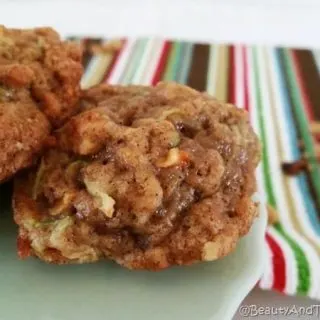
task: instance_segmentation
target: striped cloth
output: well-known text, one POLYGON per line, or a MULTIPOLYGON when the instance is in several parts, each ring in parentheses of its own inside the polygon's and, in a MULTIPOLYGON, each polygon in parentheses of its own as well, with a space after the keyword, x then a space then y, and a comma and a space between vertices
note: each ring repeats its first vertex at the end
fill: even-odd
POLYGON ((260 288, 276 290, 289 295, 303 295, 320 300, 320 170, 319 166, 320 146, 317 142, 320 135, 320 99, 320 50, 302 50, 282 48, 236 45, 202 44, 154 39, 122 39, 112 42, 100 39, 76 39, 84 45, 85 51, 84 61, 85 71, 82 81, 83 88, 102 82, 113 84, 155 84, 161 80, 172 80, 185 84, 202 91, 206 91, 221 100, 228 101, 248 110, 252 124, 259 135, 263 144, 263 157, 258 172, 259 191, 278 215, 276 223, 268 228, 266 239, 268 258, 263 276, 259 283, 260 288), (102 51, 95 46, 102 43, 102 51), (290 174, 284 172, 285 167, 290 174))

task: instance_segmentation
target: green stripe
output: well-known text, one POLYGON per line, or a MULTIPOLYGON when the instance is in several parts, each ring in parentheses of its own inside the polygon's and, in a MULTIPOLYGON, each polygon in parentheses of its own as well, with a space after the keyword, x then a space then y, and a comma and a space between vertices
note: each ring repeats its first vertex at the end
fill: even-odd
MULTIPOLYGON (((271 175, 269 162, 267 150, 268 142, 266 137, 265 128, 265 123, 263 118, 263 114, 262 110, 263 106, 261 95, 259 88, 259 68, 257 58, 257 50, 255 47, 253 51, 254 63, 254 79, 257 88, 256 93, 256 103, 257 107, 258 121, 260 129, 260 135, 262 140, 263 148, 262 161, 265 187, 267 194, 268 202, 277 210, 277 205, 272 185, 271 175)), ((296 290, 298 294, 307 294, 310 287, 310 271, 308 261, 303 251, 296 241, 291 238, 289 234, 285 231, 280 223, 275 225, 275 227, 279 233, 287 242, 292 250, 297 264, 298 278, 298 282, 296 290)))
POLYGON ((193 45, 194 44, 185 42, 183 45, 182 55, 181 60, 179 79, 177 79, 178 82, 184 84, 186 84, 188 76, 191 63, 192 59, 193 45))
POLYGON ((312 136, 309 130, 309 125, 304 110, 302 97, 293 67, 293 62, 289 54, 289 49, 282 49, 283 56, 286 69, 288 76, 288 82, 293 98, 293 108, 297 121, 299 131, 303 140, 306 154, 308 158, 314 159, 314 161, 309 161, 310 167, 310 173, 311 179, 317 198, 320 199, 320 170, 319 165, 316 160, 316 153, 314 147, 314 141, 312 136))
POLYGON ((187 55, 189 50, 188 45, 186 42, 182 42, 180 43, 180 47, 177 64, 175 81, 179 82, 180 83, 184 83, 186 79, 185 73, 186 75, 186 70, 185 70, 188 64, 187 55))
POLYGON ((180 49, 180 44, 177 42, 173 42, 171 48, 169 58, 166 67, 165 73, 163 77, 163 80, 167 81, 171 81, 176 79, 176 71, 177 59, 180 49))
POLYGON ((259 89, 259 69, 257 59, 257 49, 253 47, 254 67, 253 69, 254 73, 254 80, 257 86, 256 95, 255 94, 256 100, 257 111, 258 117, 258 122, 260 130, 260 135, 262 142, 262 164, 265 189, 267 192, 267 199, 269 204, 276 208, 276 202, 272 186, 270 169, 268 157, 268 142, 266 138, 265 129, 265 123, 263 118, 262 109, 262 102, 261 93, 259 89))
POLYGON ((139 59, 135 65, 134 71, 129 80, 129 83, 142 84, 145 78, 146 73, 149 71, 149 67, 151 58, 151 56, 154 56, 155 45, 152 40, 153 39, 143 39, 143 41, 139 49, 140 55, 139 59), (138 78, 137 77, 139 71, 141 73, 140 74, 138 78))
POLYGON ((124 85, 129 84, 131 83, 135 73, 137 69, 137 66, 140 62, 143 51, 145 48, 147 41, 146 39, 138 39, 131 53, 131 55, 128 60, 127 65, 120 79, 120 83, 124 85))
POLYGON ((176 42, 176 51, 175 62, 173 67, 174 71, 173 72, 174 76, 174 80, 178 82, 179 82, 180 75, 181 71, 181 67, 183 63, 183 58, 182 60, 183 52, 183 43, 181 42, 176 42))
POLYGON ((175 81, 178 81, 176 82, 181 83, 180 78, 181 80, 181 75, 183 71, 184 60, 185 48, 186 47, 184 42, 179 42, 179 47, 177 60, 176 65, 176 72, 175 81))
POLYGON ((138 70, 138 66, 141 62, 141 60, 143 57, 144 52, 148 43, 148 40, 146 39, 140 39, 134 57, 132 57, 131 64, 130 72, 128 73, 128 77, 126 80, 126 84, 128 84, 132 83, 137 70, 138 70))

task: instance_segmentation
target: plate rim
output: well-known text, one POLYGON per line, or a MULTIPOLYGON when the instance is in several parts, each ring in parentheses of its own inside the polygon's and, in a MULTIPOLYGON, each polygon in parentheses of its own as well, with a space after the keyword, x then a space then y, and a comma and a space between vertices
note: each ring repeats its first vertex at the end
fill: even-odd
MULTIPOLYGON (((257 261, 257 266, 253 270, 251 278, 244 278, 246 282, 240 287, 239 287, 229 305, 228 309, 224 311, 225 315, 224 320, 230 320, 233 318, 241 304, 246 297, 254 287, 261 277, 263 273, 264 268, 267 257, 267 253, 265 240, 265 236, 267 229, 267 221, 268 216, 266 206, 266 202, 262 200, 258 195, 255 195, 254 198, 258 198, 259 205, 259 215, 255 222, 254 221, 255 227, 259 230, 255 231, 262 234, 254 243, 255 260, 257 261)), ((211 320, 215 318, 214 314, 210 319, 211 320)), ((248 235, 252 232, 251 228, 248 235)))

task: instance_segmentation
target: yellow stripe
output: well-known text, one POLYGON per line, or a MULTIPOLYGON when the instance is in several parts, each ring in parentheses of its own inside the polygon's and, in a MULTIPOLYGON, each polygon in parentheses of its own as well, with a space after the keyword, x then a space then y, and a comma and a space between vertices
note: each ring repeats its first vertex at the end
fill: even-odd
POLYGON ((210 94, 214 95, 215 86, 215 82, 217 77, 216 73, 217 65, 216 61, 217 59, 216 54, 217 56, 217 50, 216 45, 212 44, 210 45, 209 54, 209 60, 207 74, 207 84, 206 91, 210 94))
POLYGON ((216 84, 215 95, 218 100, 225 101, 227 100, 227 92, 228 70, 228 60, 229 54, 228 47, 225 45, 219 45, 217 50, 218 54, 218 59, 217 64, 218 62, 217 68, 218 66, 217 75, 217 80, 216 84))
POLYGON ((87 78, 85 82, 82 84, 84 89, 95 85, 100 83, 102 81, 106 71, 112 60, 113 56, 112 54, 108 53, 109 54, 105 54, 97 55, 96 58, 95 64, 87 78))

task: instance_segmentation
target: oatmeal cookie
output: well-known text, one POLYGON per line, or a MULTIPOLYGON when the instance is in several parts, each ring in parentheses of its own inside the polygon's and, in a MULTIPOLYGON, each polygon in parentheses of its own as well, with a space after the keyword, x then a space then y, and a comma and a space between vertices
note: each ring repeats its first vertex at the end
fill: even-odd
POLYGON ((0 26, 0 146, 1 150, 0 161, 0 182, 10 177, 19 169, 29 166, 35 155, 39 153, 44 140, 50 131, 51 125, 56 126, 61 125, 75 110, 80 93, 79 83, 82 74, 81 51, 79 47, 72 43, 61 41, 59 35, 53 30, 49 28, 37 28, 28 30, 10 29, 0 26))
POLYGON ((83 111, 69 120, 63 127, 55 132, 56 145, 45 153, 37 169, 17 178, 15 182, 14 201, 14 215, 19 228, 18 250, 21 257, 34 256, 52 263, 78 263, 91 262, 106 258, 111 259, 123 266, 132 269, 160 270, 173 265, 187 265, 197 262, 218 259, 232 252, 240 238, 248 232, 257 213, 256 206, 251 199, 256 187, 254 172, 260 158, 260 148, 258 140, 249 124, 246 112, 229 104, 222 103, 208 95, 174 83, 161 83, 154 87, 131 86, 127 87, 100 85, 83 93, 83 111))

